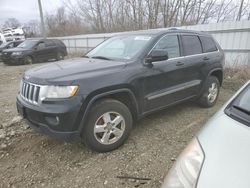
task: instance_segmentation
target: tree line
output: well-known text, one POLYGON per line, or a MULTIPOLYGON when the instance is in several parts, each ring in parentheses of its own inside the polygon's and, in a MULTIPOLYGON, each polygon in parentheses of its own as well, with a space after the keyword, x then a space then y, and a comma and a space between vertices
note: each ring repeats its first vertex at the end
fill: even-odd
POLYGON ((213 22, 219 22, 237 20, 250 20, 250 0, 168 0, 77 0, 75 4, 72 0, 68 0, 64 2, 64 7, 59 8, 55 15, 46 15, 46 19, 49 35, 62 35, 64 30, 65 34, 72 33, 76 34, 85 33, 91 33, 114 32, 134 30, 150 29, 164 27, 172 27, 186 25, 203 24, 213 22))
MULTIPOLYGON (((78 0, 74 1, 70 0, 65 0, 62 7, 59 7, 55 14, 45 14, 45 24, 47 36, 63 36, 90 33, 116 32, 123 31, 138 30, 187 25, 214 23, 237 20, 250 20, 250 0, 170 0, 78 0)), ((32 28, 35 28, 33 21, 32 28)))

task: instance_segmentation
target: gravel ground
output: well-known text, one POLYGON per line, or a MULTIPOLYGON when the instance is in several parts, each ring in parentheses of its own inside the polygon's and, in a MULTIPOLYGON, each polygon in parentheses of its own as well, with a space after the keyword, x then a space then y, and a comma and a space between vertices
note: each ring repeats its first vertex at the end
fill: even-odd
POLYGON ((195 104, 190 102, 167 109, 153 114, 136 123, 136 125, 125 145, 112 152, 106 153, 99 153, 93 152, 81 144, 71 144, 58 140, 53 139, 35 132, 27 126, 25 122, 18 117, 16 112, 15 101, 16 94, 19 86, 19 81, 23 72, 31 67, 39 66, 39 64, 34 65, 14 66, 6 66, 0 63, 0 167, 0 187, 108 187, 160 187, 164 177, 180 152, 204 124, 230 97, 242 84, 237 82, 233 82, 226 80, 221 90, 220 96, 216 106, 212 108, 208 109, 201 108, 195 104), (117 176, 128 176, 150 178, 150 180, 134 180, 117 178, 117 176))

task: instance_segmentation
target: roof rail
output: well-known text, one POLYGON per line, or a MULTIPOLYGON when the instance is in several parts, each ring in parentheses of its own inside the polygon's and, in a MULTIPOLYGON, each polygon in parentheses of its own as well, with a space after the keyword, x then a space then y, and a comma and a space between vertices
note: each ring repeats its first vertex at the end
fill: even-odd
POLYGON ((178 28, 172 27, 172 28, 167 29, 169 30, 178 30, 178 28))

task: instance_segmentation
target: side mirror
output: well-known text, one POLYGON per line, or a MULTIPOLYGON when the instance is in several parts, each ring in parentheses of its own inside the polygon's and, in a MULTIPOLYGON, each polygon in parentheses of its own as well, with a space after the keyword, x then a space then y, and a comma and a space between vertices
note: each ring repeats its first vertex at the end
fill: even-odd
POLYGON ((163 61, 168 59, 168 52, 166 50, 158 49, 153 49, 150 54, 146 57, 145 62, 145 63, 150 64, 153 62, 159 61, 163 61))

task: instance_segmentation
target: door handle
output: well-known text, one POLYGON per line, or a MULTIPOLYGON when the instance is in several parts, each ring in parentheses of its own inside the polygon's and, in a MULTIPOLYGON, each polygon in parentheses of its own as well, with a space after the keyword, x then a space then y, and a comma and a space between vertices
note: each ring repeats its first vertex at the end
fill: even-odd
POLYGON ((203 60, 209 60, 209 58, 208 57, 204 57, 203 60))
POLYGON ((178 62, 177 61, 176 66, 181 66, 185 64, 182 62, 178 62))

